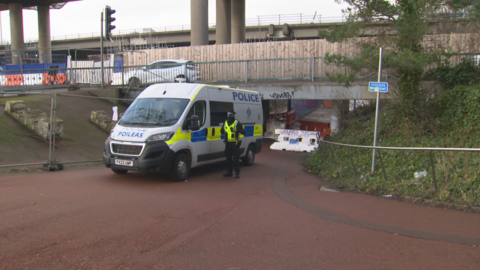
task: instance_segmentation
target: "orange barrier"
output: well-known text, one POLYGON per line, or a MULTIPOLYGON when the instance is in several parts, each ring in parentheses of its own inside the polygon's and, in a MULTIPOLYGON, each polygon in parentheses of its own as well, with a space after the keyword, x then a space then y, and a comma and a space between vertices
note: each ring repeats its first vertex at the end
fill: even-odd
POLYGON ((23 82, 23 75, 21 74, 14 74, 12 75, 5 75, 6 79, 6 81, 5 85, 8 86, 17 86, 22 84, 23 82))
POLYGON ((42 74, 44 79, 42 83, 42 84, 46 85, 50 85, 65 84, 67 81, 67 75, 62 73, 57 73, 56 76, 50 75, 48 73, 44 73, 42 74))
POLYGON ((56 82, 57 80, 59 84, 65 84, 67 80, 67 78, 66 74, 60 73, 58 73, 57 76, 56 82))
POLYGON ((5 75, 6 79, 5 87, 6 86, 13 86, 13 75, 5 75))
POLYGON ((14 75, 15 81, 16 84, 14 85, 22 85, 23 81, 24 78, 22 74, 16 74, 18 75, 14 75))
POLYGON ((42 76, 43 74, 43 79, 42 84, 47 85, 53 85, 54 83, 54 78, 53 76, 48 74, 49 73, 43 73, 42 76))
MULTIPOLYGON (((42 85, 53 85, 66 84, 68 79, 66 74, 60 73, 56 74, 56 76, 50 75, 47 73, 43 73, 39 79, 38 77, 38 82, 34 76, 29 76, 32 74, 26 74, 26 76, 19 74, 3 75, 5 79, 1 81, 4 81, 3 86, 18 86, 24 84, 24 82, 29 85, 39 84, 40 80, 42 85)), ((40 74, 35 74, 38 75, 40 74)))

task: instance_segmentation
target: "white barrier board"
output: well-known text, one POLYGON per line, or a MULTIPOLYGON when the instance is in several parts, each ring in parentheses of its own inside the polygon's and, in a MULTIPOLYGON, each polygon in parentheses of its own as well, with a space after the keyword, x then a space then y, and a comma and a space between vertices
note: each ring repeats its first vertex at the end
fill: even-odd
POLYGON ((270 149, 275 150, 291 151, 302 152, 309 152, 313 151, 317 149, 318 143, 317 139, 319 136, 319 132, 315 131, 289 130, 287 129, 276 129, 274 133, 279 135, 277 141, 270 146, 270 149))

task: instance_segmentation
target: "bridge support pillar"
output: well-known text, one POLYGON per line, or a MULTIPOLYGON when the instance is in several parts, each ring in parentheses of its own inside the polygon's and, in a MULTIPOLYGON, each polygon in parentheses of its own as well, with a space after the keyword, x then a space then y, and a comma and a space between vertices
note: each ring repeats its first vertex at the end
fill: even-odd
POLYGON ((39 57, 40 63, 51 63, 52 61, 51 45, 50 28, 50 10, 48 5, 37 5, 38 15, 38 27, 39 39, 38 43, 39 51, 39 57))
POLYGON ((9 6, 10 21, 11 43, 12 64, 21 64, 21 56, 23 56, 25 51, 23 29, 23 18, 22 7, 23 7, 21 3, 10 3, 9 6))
POLYGON ((245 41, 245 0, 232 0, 231 5, 232 30, 231 41, 233 43, 240 43, 245 41))
POLYGON ((231 42, 231 0, 216 0, 216 44, 230 44, 231 42))
POLYGON ((208 0, 191 0, 191 46, 202 45, 209 45, 208 17, 208 0))

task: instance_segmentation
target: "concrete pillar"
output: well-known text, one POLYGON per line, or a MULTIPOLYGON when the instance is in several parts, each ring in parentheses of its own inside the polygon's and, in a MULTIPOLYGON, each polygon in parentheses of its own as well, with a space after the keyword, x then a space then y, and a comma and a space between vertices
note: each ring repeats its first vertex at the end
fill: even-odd
POLYGON ((232 26, 231 41, 233 43, 240 43, 245 41, 245 0, 232 0, 231 5, 231 20, 232 18, 231 25, 232 26))
POLYGON ((217 0, 216 3, 216 44, 231 44, 231 0, 217 0))
POLYGON ((12 64, 21 64, 21 56, 24 55, 24 51, 25 47, 24 43, 23 26, 23 22, 22 3, 10 3, 9 6, 10 20, 11 44, 12 64))
POLYGON ((39 39, 38 43, 39 51, 40 63, 51 63, 52 61, 51 43, 50 26, 50 10, 48 5, 37 5, 38 15, 38 27, 39 39))
POLYGON ((191 46, 202 45, 209 45, 208 19, 208 0, 191 0, 191 46))

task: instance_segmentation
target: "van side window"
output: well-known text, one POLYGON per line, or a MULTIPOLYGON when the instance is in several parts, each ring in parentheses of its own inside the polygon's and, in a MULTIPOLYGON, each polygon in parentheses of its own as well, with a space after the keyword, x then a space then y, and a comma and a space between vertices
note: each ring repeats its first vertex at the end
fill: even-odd
MULTIPOLYGON (((194 115, 198 116, 200 123, 199 128, 203 127, 206 121, 206 102, 204 101, 197 101, 190 109, 187 115, 187 119, 191 118, 192 115, 194 115)), ((186 127, 183 128, 186 129, 186 127)))
POLYGON ((227 119, 227 112, 229 111, 233 111, 234 105, 233 107, 233 103, 229 102, 222 102, 210 101, 210 114, 211 126, 222 126, 223 124, 227 119))

